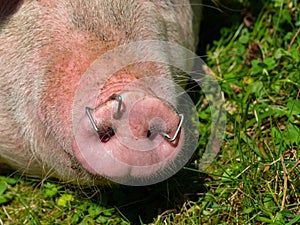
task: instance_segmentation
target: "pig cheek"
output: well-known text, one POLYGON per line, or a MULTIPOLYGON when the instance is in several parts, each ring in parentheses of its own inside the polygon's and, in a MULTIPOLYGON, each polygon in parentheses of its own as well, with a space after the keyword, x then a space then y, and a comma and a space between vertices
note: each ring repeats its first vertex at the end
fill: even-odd
MULTIPOLYGON (((72 129, 72 123, 71 118, 73 101, 77 86, 83 74, 94 60, 110 48, 110 43, 104 43, 94 38, 89 37, 85 32, 74 32, 68 40, 74 40, 74 42, 64 43, 60 40, 66 40, 57 36, 54 43, 41 50, 41 58, 46 58, 49 63, 48 67, 48 71, 46 75, 39 102, 38 114, 44 125, 53 133, 57 140, 63 143, 69 143, 73 136, 72 129)), ((69 152, 70 146, 66 147, 69 152)))

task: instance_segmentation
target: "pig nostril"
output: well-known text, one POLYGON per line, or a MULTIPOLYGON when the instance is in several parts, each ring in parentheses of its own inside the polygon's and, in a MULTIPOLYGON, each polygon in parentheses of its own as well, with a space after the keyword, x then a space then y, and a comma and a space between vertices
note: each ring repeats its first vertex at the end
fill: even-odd
POLYGON ((107 129, 102 131, 98 131, 98 135, 101 142, 104 143, 108 142, 111 138, 112 137, 116 134, 115 133, 113 129, 114 128, 108 127, 107 129))
POLYGON ((154 128, 152 129, 147 130, 147 135, 146 133, 147 138, 151 141, 153 141, 159 133, 159 131, 154 128))
POLYGON ((148 139, 151 135, 152 134, 150 130, 148 130, 147 133, 147 137, 148 139))

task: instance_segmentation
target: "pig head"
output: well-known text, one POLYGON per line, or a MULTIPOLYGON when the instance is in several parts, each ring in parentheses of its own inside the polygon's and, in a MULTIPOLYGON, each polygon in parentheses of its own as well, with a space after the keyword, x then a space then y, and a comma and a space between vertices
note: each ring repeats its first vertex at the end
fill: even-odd
MULTIPOLYGON (((178 44, 194 52, 197 41, 197 33, 200 10, 192 11, 191 3, 187 0, 98 0, 90 1, 76 0, 72 1, 62 0, 30 0, 16 1, 2 0, 0 20, 0 164, 5 164, 27 175, 45 178, 52 177, 68 182, 78 182, 92 184, 106 184, 111 182, 105 178, 116 177, 144 177, 155 176, 165 164, 158 167, 152 165, 174 153, 179 155, 185 140, 184 131, 180 128, 183 117, 176 110, 176 95, 168 81, 181 80, 185 78, 175 76, 169 66, 161 63, 147 61, 129 64, 109 75, 101 74, 101 67, 106 68, 120 60, 119 56, 108 58, 106 66, 96 63, 97 59, 113 49, 130 43, 148 40, 165 41, 178 44), (141 149, 146 147, 154 143, 154 147, 148 151, 141 149), (90 79, 98 88, 89 87, 90 79), (141 151, 134 151, 136 146, 141 151), (145 166, 147 170, 139 169, 145 166)), ((170 57, 165 50, 161 49, 162 57, 170 57)))

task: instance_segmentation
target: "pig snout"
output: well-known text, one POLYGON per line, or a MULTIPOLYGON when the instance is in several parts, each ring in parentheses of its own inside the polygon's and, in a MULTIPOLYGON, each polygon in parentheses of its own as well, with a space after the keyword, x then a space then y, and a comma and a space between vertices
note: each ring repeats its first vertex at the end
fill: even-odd
POLYGON ((75 155, 84 168, 93 174, 102 176, 118 180, 130 177, 135 178, 147 177, 160 172, 172 161, 176 158, 182 146, 184 138, 184 133, 182 127, 184 117, 182 114, 178 114, 170 104, 156 97, 143 92, 135 91, 124 91, 123 93, 111 95, 106 102, 94 108, 86 107, 86 114, 80 122, 76 134, 76 141, 74 149, 75 155))

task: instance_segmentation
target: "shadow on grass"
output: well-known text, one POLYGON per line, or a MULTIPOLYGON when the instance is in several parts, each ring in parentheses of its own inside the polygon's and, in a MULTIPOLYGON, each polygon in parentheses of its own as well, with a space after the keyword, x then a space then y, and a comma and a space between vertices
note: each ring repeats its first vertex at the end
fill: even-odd
POLYGON ((117 208, 117 209, 123 218, 133 224, 149 223, 154 221, 154 218, 166 211, 172 211, 175 213, 179 213, 185 201, 189 200, 194 201, 198 201, 198 195, 207 192, 204 183, 206 176, 205 174, 192 172, 185 170, 183 170, 174 176, 166 181, 154 185, 137 187, 129 186, 120 186, 117 188, 109 188, 103 190, 98 195, 94 197, 92 201, 99 204, 117 208))

